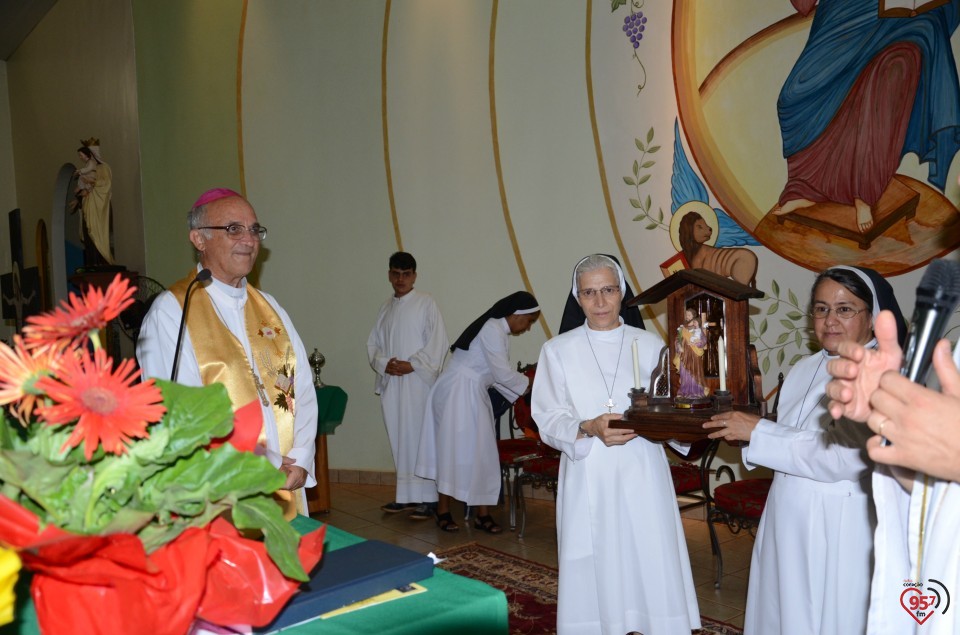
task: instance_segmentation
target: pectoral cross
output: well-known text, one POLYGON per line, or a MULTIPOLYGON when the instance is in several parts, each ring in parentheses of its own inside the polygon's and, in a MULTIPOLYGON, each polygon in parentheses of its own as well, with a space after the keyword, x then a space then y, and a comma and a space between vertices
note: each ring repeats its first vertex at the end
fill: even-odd
POLYGON ((270 405, 266 394, 265 387, 257 375, 255 371, 251 370, 251 372, 256 388, 261 400, 262 405, 266 407, 270 405))
POLYGON ((615 403, 612 399, 612 397, 608 397, 607 403, 603 406, 607 408, 608 412, 608 413, 612 413, 614 408, 616 404, 615 403))

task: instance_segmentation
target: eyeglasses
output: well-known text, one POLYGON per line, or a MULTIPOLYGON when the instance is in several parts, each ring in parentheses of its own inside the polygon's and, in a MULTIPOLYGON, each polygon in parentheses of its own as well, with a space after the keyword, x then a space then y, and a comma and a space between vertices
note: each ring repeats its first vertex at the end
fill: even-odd
POLYGON ((199 229, 216 229, 226 231, 228 237, 234 240, 240 240, 246 232, 259 241, 263 241, 267 235, 267 228, 258 224, 255 224, 248 228, 241 224, 236 223, 225 226, 207 226, 197 228, 199 229))
POLYGON ((811 308, 810 313, 811 317, 816 320, 826 319, 832 311, 837 317, 848 321, 866 310, 867 309, 855 309, 849 306, 841 306, 833 308, 825 306, 819 305, 811 308))
POLYGON ((620 286, 607 286, 597 289, 590 288, 586 289, 580 289, 577 296, 593 300, 592 299, 596 297, 598 293, 605 298, 609 298, 620 293, 620 286))

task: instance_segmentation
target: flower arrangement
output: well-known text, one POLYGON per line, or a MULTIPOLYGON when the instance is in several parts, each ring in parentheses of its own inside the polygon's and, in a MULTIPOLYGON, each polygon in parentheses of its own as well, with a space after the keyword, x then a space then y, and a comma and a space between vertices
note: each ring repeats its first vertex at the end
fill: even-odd
POLYGON ((73 295, 52 313, 28 318, 22 338, 15 335, 12 346, 0 345, 0 425, 0 624, 13 598, 8 599, 19 564, 33 574, 30 589, 43 633, 186 633, 198 619, 217 625, 265 625, 273 619, 322 555, 323 529, 301 537, 285 520, 272 495, 286 480, 268 461, 252 452, 262 422, 257 402, 234 411, 223 385, 192 388, 153 379, 138 383, 139 373, 131 359, 115 364, 100 346, 98 331, 131 304, 134 288, 118 275, 105 291, 90 287, 82 296, 73 295), (246 536, 263 535, 263 542, 246 536))

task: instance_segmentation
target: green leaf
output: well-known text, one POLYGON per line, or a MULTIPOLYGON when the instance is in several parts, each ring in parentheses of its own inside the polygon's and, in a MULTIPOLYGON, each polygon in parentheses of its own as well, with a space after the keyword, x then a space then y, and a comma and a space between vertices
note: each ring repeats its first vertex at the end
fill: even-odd
POLYGON ((652 146, 646 151, 649 153, 654 153, 658 151, 661 147, 662 146, 652 146))
POLYGON ((14 440, 17 436, 12 427, 12 420, 7 418, 4 411, 0 409, 0 450, 9 450, 14 448, 14 440))
POLYGON ((762 372, 765 374, 769 372, 770 364, 769 356, 768 356, 763 359, 762 365, 761 363, 762 368, 762 372))
POLYGON ((645 229, 650 230, 655 229, 659 226, 654 222, 653 222, 649 224, 648 224, 645 229))
POLYGON ((773 294, 775 297, 779 298, 779 293, 780 291, 779 286, 776 280, 772 280, 772 284, 773 294))
POLYGON ((157 379, 157 384, 163 392, 164 402, 168 410, 162 421, 151 428, 151 435, 157 429, 168 429, 173 432, 162 458, 163 462, 168 463, 193 452, 196 448, 208 445, 211 440, 227 436, 233 430, 233 408, 225 388, 222 384, 214 384, 200 388, 185 386, 157 379))
POLYGON ((786 332, 779 334, 775 344, 779 345, 784 344, 790 336, 790 333, 786 332))
POLYGON ((651 176, 650 174, 647 174, 643 176, 637 181, 637 186, 642 185, 645 183, 649 180, 651 176))
POLYGON ((767 330, 768 326, 767 320, 765 318, 760 324, 759 331, 759 335, 763 335, 767 330))
POLYGON ((781 319, 780 321, 779 319, 780 325, 789 330, 793 330, 795 328, 795 324, 794 323, 790 321, 785 319, 781 319))
POLYGON ((791 359, 789 363, 791 367, 801 360, 804 356, 800 354, 795 354, 791 359))
POLYGON ((657 209, 659 210, 658 216, 658 220, 662 223, 664 219, 664 215, 662 207, 657 209))
POLYGON ((633 174, 636 178, 639 174, 639 163, 636 159, 633 163, 633 174))
POLYGON ((785 349, 782 348, 778 350, 777 357, 777 362, 778 366, 782 367, 783 365, 784 360, 785 356, 785 349))
POLYGON ((627 1, 628 0, 611 0, 611 12, 615 11, 621 6, 625 5, 627 1))
POLYGON ((624 176, 623 179, 624 183, 631 186, 636 186, 635 180, 631 177, 624 176))
POLYGON ((802 335, 800 330, 796 330, 798 331, 795 331, 795 343, 798 349, 802 346, 802 335))
POLYGON ((640 139, 635 139, 635 143, 637 148, 642 152, 644 152, 645 151, 645 147, 643 143, 642 143, 640 139))
POLYGON ((788 290, 789 297, 789 301, 794 305, 799 307, 799 302, 796 296, 792 290, 788 290))
POLYGON ((652 160, 650 160, 644 162, 641 167, 645 169, 652 167, 656 162, 652 160))
POLYGON ((653 140, 654 134, 654 129, 652 126, 647 133, 646 141, 648 144, 653 140))
POLYGON ((779 301, 774 301, 770 306, 767 311, 767 315, 771 315, 777 312, 779 308, 779 301))
POLYGON ((264 543, 271 558, 284 575, 295 580, 308 581, 308 576, 301 564, 297 555, 300 536, 283 517, 279 506, 270 498, 259 497, 241 500, 234 506, 232 514, 235 526, 241 529, 260 529, 264 535, 264 543))
POLYGON ((638 199, 630 198, 629 201, 632 207, 636 208, 637 209, 642 209, 641 203, 638 199))
POLYGON ((163 503, 156 506, 171 510, 181 515, 190 515, 197 502, 208 499, 216 501, 228 497, 237 499, 256 494, 269 494, 283 486, 285 479, 283 473, 276 469, 263 457, 246 452, 239 452, 228 443, 211 451, 201 450, 169 467, 144 483, 144 499, 163 503))
POLYGON ((806 317, 804 314, 798 311, 791 311, 787 313, 787 317, 795 322, 802 320, 806 317))
POLYGON ((631 220, 635 221, 639 221, 643 220, 646 216, 645 214, 638 214, 631 220))
POLYGON ((645 206, 644 206, 646 210, 650 210, 650 209, 652 205, 652 200, 650 195, 647 195, 645 202, 645 206))

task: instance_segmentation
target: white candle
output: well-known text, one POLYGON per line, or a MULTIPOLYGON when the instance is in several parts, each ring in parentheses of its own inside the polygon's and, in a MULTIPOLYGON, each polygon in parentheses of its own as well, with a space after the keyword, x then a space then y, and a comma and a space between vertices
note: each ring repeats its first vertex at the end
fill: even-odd
POLYGON ((726 353, 724 340, 722 336, 718 340, 719 377, 719 391, 726 391, 726 353))
POLYGON ((634 339, 632 343, 633 368, 634 378, 634 387, 639 390, 641 386, 639 358, 638 344, 638 340, 634 339))

